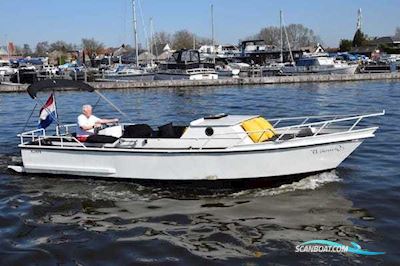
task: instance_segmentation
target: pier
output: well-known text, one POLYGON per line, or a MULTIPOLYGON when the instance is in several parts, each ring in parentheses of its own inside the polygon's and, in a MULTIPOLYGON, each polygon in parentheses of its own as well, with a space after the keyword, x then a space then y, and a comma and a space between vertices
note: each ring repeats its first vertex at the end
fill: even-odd
MULTIPOLYGON (((347 82, 354 81, 377 80, 393 80, 400 79, 400 72, 394 73, 376 73, 364 74, 342 75, 314 75, 292 76, 251 77, 245 78, 232 78, 209 80, 173 80, 151 81, 118 81, 96 82, 88 82, 97 89, 139 89, 162 88, 193 87, 226 86, 236 85, 237 86, 252 85, 273 84, 296 83, 329 82, 347 82)), ((28 84, 9 84, 0 84, 0 93, 13 92, 25 92, 28 84)), ((64 90, 72 90, 67 88, 64 90)))

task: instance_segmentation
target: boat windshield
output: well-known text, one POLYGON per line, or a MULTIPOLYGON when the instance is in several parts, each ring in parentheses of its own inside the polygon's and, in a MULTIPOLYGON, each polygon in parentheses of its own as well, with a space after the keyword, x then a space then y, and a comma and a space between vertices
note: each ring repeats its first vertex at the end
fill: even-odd
POLYGON ((313 58, 303 58, 305 59, 301 59, 297 61, 296 65, 299 66, 311 66, 318 65, 317 59, 313 58))
POLYGON ((182 50, 177 52, 176 51, 173 55, 173 58, 176 63, 191 63, 189 62, 199 63, 200 61, 199 51, 187 50, 182 50))
POLYGON ((9 67, 10 65, 10 63, 8 62, 0 62, 0 67, 9 67))

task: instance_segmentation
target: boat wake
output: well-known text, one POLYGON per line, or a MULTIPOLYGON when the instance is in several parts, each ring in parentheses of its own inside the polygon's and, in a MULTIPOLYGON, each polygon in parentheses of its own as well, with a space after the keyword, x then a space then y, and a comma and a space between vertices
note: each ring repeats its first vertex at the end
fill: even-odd
POLYGON ((336 171, 332 170, 334 171, 320 173, 315 175, 308 176, 298 181, 293 182, 289 184, 284 184, 278 187, 269 188, 265 189, 261 189, 245 190, 231 194, 231 196, 236 197, 240 197, 249 195, 257 197, 268 196, 272 196, 290 192, 302 190, 314 190, 328 183, 336 182, 340 182, 342 179, 337 175, 336 171))

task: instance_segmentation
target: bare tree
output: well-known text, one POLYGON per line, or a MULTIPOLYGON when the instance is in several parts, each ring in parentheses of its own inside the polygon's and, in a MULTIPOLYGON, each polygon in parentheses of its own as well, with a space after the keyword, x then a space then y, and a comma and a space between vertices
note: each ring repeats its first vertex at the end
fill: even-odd
POLYGON ((73 50, 76 50, 76 45, 66 43, 65 41, 57 41, 55 42, 50 44, 50 48, 49 51, 51 52, 56 51, 65 52, 73 50))
MULTIPOLYGON (((306 46, 314 45, 321 41, 319 37, 315 34, 313 30, 308 28, 301 24, 291 24, 285 27, 287 33, 290 44, 291 47, 295 49, 306 46)), ((264 40, 267 44, 271 45, 280 46, 280 34, 281 30, 280 27, 272 26, 261 29, 259 33, 246 39, 260 39, 264 40)), ((287 46, 286 39, 285 37, 283 41, 285 46, 287 46)))
POLYGON ((167 33, 167 32, 162 31, 160 32, 156 32, 153 37, 152 43, 153 45, 162 44, 170 44, 172 43, 172 39, 171 34, 167 33))
POLYGON ((194 34, 186 30, 182 30, 174 33, 173 38, 173 48, 177 50, 182 49, 189 49, 193 47, 193 40, 194 34))
POLYGON ((41 41, 43 42, 38 42, 36 46, 35 53, 38 56, 44 56, 49 52, 50 48, 50 46, 48 42, 46 41, 41 41))
POLYGON ((264 40, 267 44, 272 45, 279 46, 280 44, 280 29, 279 27, 271 26, 269 27, 268 27, 261 29, 259 33, 252 37, 250 38, 253 39, 259 39, 264 40))
POLYGON ((314 45, 320 42, 320 37, 316 36, 313 30, 308 28, 301 24, 291 24, 287 26, 287 31, 289 39, 291 46, 298 49, 298 48, 306 46, 314 45))
POLYGON ((104 45, 93 38, 89 39, 84 39, 86 38, 82 39, 82 47, 88 56, 91 58, 100 53, 104 52, 104 45))

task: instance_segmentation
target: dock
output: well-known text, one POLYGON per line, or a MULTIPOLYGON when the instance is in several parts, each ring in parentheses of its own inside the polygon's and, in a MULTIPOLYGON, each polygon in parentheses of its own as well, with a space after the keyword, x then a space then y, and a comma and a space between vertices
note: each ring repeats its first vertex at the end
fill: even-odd
MULTIPOLYGON (((162 88, 198 87, 223 86, 240 86, 253 85, 276 84, 302 83, 339 82, 363 81, 370 80, 400 80, 400 75, 399 71, 394 73, 374 73, 364 74, 342 75, 314 75, 292 76, 251 77, 247 78, 231 78, 211 80, 184 80, 140 81, 118 81, 96 82, 89 82, 90 85, 99 90, 108 89, 139 89, 162 88)), ((0 84, 0 93, 13 92, 25 92, 28 84, 9 84, 0 84)), ((71 90, 67 88, 64 90, 71 90)))

